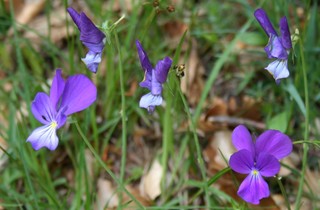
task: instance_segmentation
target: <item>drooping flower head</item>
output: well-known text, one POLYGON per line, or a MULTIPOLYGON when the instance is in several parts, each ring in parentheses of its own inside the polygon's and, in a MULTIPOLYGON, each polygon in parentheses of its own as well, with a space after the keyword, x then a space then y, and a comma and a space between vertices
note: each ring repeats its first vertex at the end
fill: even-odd
POLYGON ((260 200, 269 196, 270 192, 267 182, 262 177, 270 177, 279 172, 280 168, 279 160, 289 155, 292 150, 292 142, 288 136, 276 130, 267 130, 259 136, 255 142, 253 141, 249 132, 245 126, 239 125, 234 130, 232 134, 232 140, 233 144, 238 151, 231 156, 229 162, 230 167, 235 171, 242 174, 248 174, 248 175, 241 184, 238 191, 238 195, 244 200, 253 204, 259 204, 260 200))
POLYGON ((62 78, 60 69, 56 69, 56 74, 52 82, 49 96, 43 92, 37 93, 31 107, 31 111, 36 119, 44 125, 39 127, 33 131, 27 140, 36 151, 43 147, 47 147, 50 150, 55 150, 59 141, 55 131, 65 124, 67 117, 72 114, 83 110, 90 106, 96 99, 97 91, 95 85, 85 75, 79 74, 69 77, 66 81, 62 78))
POLYGON ((281 79, 289 77, 289 71, 287 67, 287 63, 288 57, 289 52, 292 47, 291 38, 288 23, 286 17, 282 17, 279 24, 280 26, 280 35, 278 35, 270 21, 266 13, 263 9, 260 8, 255 11, 254 15, 257 20, 269 38, 269 41, 265 49, 269 59, 276 59, 268 65, 265 69, 269 71, 273 76, 277 83, 279 83, 281 79))
POLYGON ((102 52, 104 48, 105 44, 105 34, 96 27, 93 23, 86 15, 84 12, 79 13, 72 8, 70 6, 67 10, 69 14, 78 28, 80 32, 80 39, 82 42, 89 50, 85 58, 82 58, 82 60, 86 65, 89 70, 95 73, 97 72, 97 70, 98 66, 101 61, 102 52))
POLYGON ((136 44, 141 65, 144 71, 144 80, 138 84, 142 87, 147 88, 151 91, 142 97, 139 104, 140 107, 145 108, 151 113, 153 112, 156 106, 161 105, 163 100, 161 95, 162 93, 162 84, 166 82, 169 69, 170 69, 172 62, 171 58, 166 57, 162 60, 158 61, 154 69, 149 59, 140 42, 137 39, 136 44))

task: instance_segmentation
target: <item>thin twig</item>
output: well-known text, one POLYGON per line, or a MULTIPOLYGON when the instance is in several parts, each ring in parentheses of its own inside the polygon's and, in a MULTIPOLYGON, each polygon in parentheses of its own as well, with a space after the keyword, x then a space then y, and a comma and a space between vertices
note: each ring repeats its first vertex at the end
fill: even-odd
POLYGON ((266 124, 264 123, 259 122, 243 118, 232 117, 228 116, 212 116, 207 118, 209 122, 218 123, 225 123, 233 125, 237 125, 242 124, 252 127, 258 128, 258 129, 262 130, 266 129, 266 124))

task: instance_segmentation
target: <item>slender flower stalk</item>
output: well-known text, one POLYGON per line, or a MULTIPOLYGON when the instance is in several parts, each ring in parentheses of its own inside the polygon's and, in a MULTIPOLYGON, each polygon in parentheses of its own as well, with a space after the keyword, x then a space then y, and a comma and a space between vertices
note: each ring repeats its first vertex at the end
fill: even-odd
POLYGON ((38 150, 44 146, 50 150, 54 150, 57 148, 59 140, 56 134, 56 130, 63 126, 66 122, 68 116, 72 114, 83 110, 90 106, 96 99, 97 91, 95 85, 85 75, 79 74, 70 77, 65 81, 61 75, 61 69, 57 69, 56 74, 53 80, 49 96, 43 92, 37 93, 31 106, 31 110, 34 116, 43 126, 35 129, 27 139, 35 150, 38 150))
POLYGON ((260 8, 255 11, 254 15, 257 20, 269 38, 269 42, 265 48, 265 52, 266 52, 269 59, 276 59, 268 65, 265 69, 269 71, 273 76, 277 84, 279 84, 280 80, 284 78, 287 78, 290 74, 287 66, 287 62, 289 53, 292 46, 291 38, 288 23, 286 17, 282 17, 279 24, 280 26, 280 36, 278 35, 273 26, 266 13, 263 9, 260 8))
POLYGON ((85 58, 82 58, 82 60, 86 65, 89 70, 95 73, 97 72, 98 66, 100 64, 103 50, 106 42, 106 38, 105 34, 96 27, 93 23, 86 15, 84 12, 79 13, 72 8, 70 6, 67 10, 69 14, 78 28, 80 32, 80 40, 89 50, 85 58))
POLYGON ((166 57, 162 60, 158 61, 154 69, 149 59, 140 42, 137 39, 136 44, 141 65, 144 71, 144 79, 139 85, 150 90, 150 92, 142 97, 139 104, 140 107, 145 108, 151 113, 155 110, 155 106, 161 105, 163 100, 162 95, 162 84, 166 82, 167 78, 168 72, 172 64, 172 58, 166 57))
POLYGON ((229 162, 231 168, 235 171, 242 174, 248 174, 248 175, 239 187, 238 194, 243 200, 253 204, 259 204, 260 200, 269 196, 270 192, 267 182, 262 178, 275 176, 279 172, 280 168, 279 160, 289 155, 292 150, 292 142, 288 136, 276 130, 267 130, 259 136, 255 142, 253 142, 251 135, 245 126, 239 125, 233 130, 232 137, 233 144, 238 151, 231 156, 229 162))

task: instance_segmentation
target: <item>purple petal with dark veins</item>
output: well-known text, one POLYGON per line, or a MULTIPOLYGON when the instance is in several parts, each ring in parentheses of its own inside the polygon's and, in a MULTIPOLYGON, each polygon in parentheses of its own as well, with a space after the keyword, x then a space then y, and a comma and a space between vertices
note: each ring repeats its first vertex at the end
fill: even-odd
POLYGON ((79 74, 78 75, 72 76, 67 79, 61 102, 61 109, 65 108, 66 109, 64 113, 67 116, 76 112, 82 111, 83 110, 90 106, 96 99, 97 93, 96 87, 85 75, 79 74))
POLYGON ((56 134, 56 129, 52 124, 48 124, 43 126, 42 126, 35 129, 27 139, 26 141, 31 143, 32 147, 36 150, 38 150, 43 147, 45 147, 49 149, 50 150, 54 150, 57 148, 59 140, 56 134))
POLYGON ((154 95, 160 95, 162 92, 162 85, 156 78, 156 74, 154 70, 152 72, 151 88, 151 93, 154 95))
POLYGON ((256 161, 256 167, 259 172, 260 172, 262 176, 269 177, 273 176, 278 173, 280 169, 280 165, 279 160, 272 155, 263 152, 259 154, 256 161))
POLYGON ((101 60, 101 58, 102 54, 100 53, 95 53, 91 51, 89 51, 86 55, 86 57, 84 58, 82 58, 82 60, 86 65, 89 70, 94 73, 96 73, 98 69, 98 65, 100 64, 101 60))
POLYGON ((277 130, 267 130, 258 137, 256 143, 256 153, 259 154, 263 152, 272 155, 279 160, 287 156, 292 152, 292 148, 293 146, 291 140, 288 136, 277 130))
POLYGON ((103 32, 98 29, 93 23, 86 15, 85 13, 81 12, 80 14, 76 12, 73 8, 69 7, 67 10, 70 15, 77 26, 80 32, 80 39, 85 46, 91 51, 97 53, 101 53, 104 47, 104 40, 105 36, 103 32))
POLYGON ((263 9, 259 8, 254 13, 254 15, 261 26, 269 37, 272 35, 278 36, 275 30, 266 13, 263 9))
POLYGON ((233 130, 232 137, 232 142, 236 149, 239 150, 245 149, 249 151, 254 156, 255 154, 254 143, 253 143, 251 135, 248 130, 244 125, 239 125, 233 130))
POLYGON ((280 28, 281 36, 281 40, 283 47, 287 49, 288 50, 292 48, 292 45, 290 32, 288 24, 286 17, 282 17, 280 20, 280 28))
MULTIPOLYGON (((101 32, 86 15, 85 13, 81 12, 80 17, 81 15, 81 28, 80 39, 81 41, 90 43, 95 44, 99 44, 104 41, 103 40, 105 37, 104 33, 101 32)), ((89 49, 93 51, 93 50, 89 48, 89 49)))
POLYGON ((55 77, 53 79, 52 84, 50 90, 50 99, 52 103, 54 108, 57 110, 58 108, 57 106, 63 91, 64 90, 65 82, 61 75, 61 69, 58 69, 57 68, 55 77))
POLYGON ((141 66, 145 72, 145 74, 149 74, 150 75, 146 75, 151 78, 151 72, 153 68, 150 62, 146 52, 144 50, 140 42, 138 41, 140 40, 136 40, 136 45, 140 61, 141 66))
POLYGON ((261 199, 264 198, 268 197, 270 195, 270 191, 268 185, 261 175, 257 170, 255 175, 252 171, 247 177, 246 177, 239 187, 238 194, 245 201, 256 205, 259 204, 261 199))
POLYGON ((82 42, 89 50, 89 52, 97 53, 102 54, 102 52, 104 48, 105 44, 104 40, 99 43, 91 43, 83 41, 82 42))
POLYGON ((288 54, 286 50, 283 46, 281 42, 280 38, 273 35, 271 35, 269 39, 269 41, 266 47, 265 46, 265 51, 270 59, 272 58, 276 58, 284 60, 288 58, 288 54))
POLYGON ((172 59, 168 57, 166 57, 162 60, 158 61, 158 62, 155 67, 155 76, 158 82, 162 83, 166 82, 169 69, 170 69, 172 63, 172 59))
POLYGON ((36 94, 34 101, 33 101, 31 106, 31 110, 34 116, 37 120, 43 124, 47 124, 55 120, 56 113, 57 113, 55 108, 53 106, 52 102, 47 94, 46 94, 42 92, 36 94))
POLYGON ((81 30, 81 17, 79 13, 72 8, 70 7, 68 8, 67 9, 67 10, 69 14, 73 20, 74 22, 77 26, 80 32, 81 30))
POLYGON ((252 155, 251 152, 245 149, 244 149, 235 153, 230 157, 229 164, 232 169, 233 170, 239 173, 244 174, 249 174, 254 166, 254 160, 252 155))
POLYGON ((290 74, 288 69, 287 66, 287 60, 281 60, 277 59, 269 64, 265 69, 269 71, 269 72, 274 78, 277 84, 279 84, 280 80, 285 78, 289 77, 290 74))

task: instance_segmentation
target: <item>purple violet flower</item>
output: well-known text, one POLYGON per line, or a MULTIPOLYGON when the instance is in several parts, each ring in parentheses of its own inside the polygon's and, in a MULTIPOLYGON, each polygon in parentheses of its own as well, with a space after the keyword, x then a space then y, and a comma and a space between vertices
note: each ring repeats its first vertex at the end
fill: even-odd
POLYGON ((292 150, 292 142, 288 136, 276 130, 267 130, 260 135, 254 143, 251 136, 245 125, 239 125, 234 130, 232 134, 232 140, 233 144, 238 151, 231 156, 229 162, 230 167, 235 171, 242 174, 248 174, 248 175, 241 184, 238 191, 238 195, 247 202, 254 204, 259 204, 260 199, 268 197, 271 194, 267 183, 262 177, 270 177, 279 172, 280 168, 279 160, 289 155, 292 150))
POLYGON ((280 26, 280 37, 277 33, 271 23, 266 13, 263 9, 260 8, 255 11, 254 15, 261 26, 269 38, 269 42, 265 48, 265 52, 266 52, 269 59, 276 59, 268 65, 265 69, 269 71, 273 76, 277 84, 280 82, 280 79, 287 78, 289 75, 289 71, 287 65, 288 56, 289 52, 292 47, 291 38, 288 23, 286 17, 282 17, 279 24, 280 26))
POLYGON ((97 72, 97 70, 98 66, 101 61, 102 52, 104 48, 106 40, 105 38, 105 34, 96 27, 93 23, 86 15, 84 12, 79 13, 72 8, 70 6, 67 10, 69 14, 78 28, 80 32, 80 39, 82 42, 89 50, 85 58, 82 58, 82 60, 86 65, 89 70, 95 73, 97 72))
POLYGON ((31 143, 32 147, 36 150, 46 146, 49 150, 55 150, 59 141, 55 131, 65 124, 67 119, 67 116, 85 109, 91 105, 96 99, 97 91, 95 85, 85 75, 79 74, 69 77, 66 81, 62 78, 60 69, 56 69, 56 74, 52 82, 49 96, 43 92, 37 93, 31 107, 31 111, 36 119, 44 125, 39 127, 33 131, 26 141, 31 143))
POLYGON ((144 71, 144 79, 139 85, 150 90, 150 93, 143 96, 140 100, 139 106, 147 109, 150 114, 154 111, 155 107, 162 104, 163 99, 161 95, 162 93, 162 85, 167 79, 168 72, 171 66, 172 62, 171 58, 166 57, 162 60, 158 61, 154 69, 151 64, 148 57, 141 44, 137 39, 136 41, 136 45, 138 52, 141 65, 144 71))

